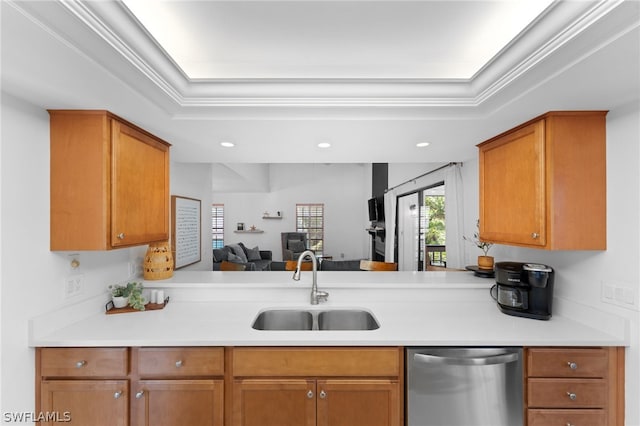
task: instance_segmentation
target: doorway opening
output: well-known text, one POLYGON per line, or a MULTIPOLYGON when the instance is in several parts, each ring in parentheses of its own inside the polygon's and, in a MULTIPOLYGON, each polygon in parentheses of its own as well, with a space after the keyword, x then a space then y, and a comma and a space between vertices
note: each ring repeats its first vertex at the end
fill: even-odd
POLYGON ((398 241, 397 249, 399 270, 410 271, 419 271, 428 270, 432 267, 446 267, 446 237, 445 214, 445 182, 439 182, 428 187, 398 197, 397 210, 398 241))

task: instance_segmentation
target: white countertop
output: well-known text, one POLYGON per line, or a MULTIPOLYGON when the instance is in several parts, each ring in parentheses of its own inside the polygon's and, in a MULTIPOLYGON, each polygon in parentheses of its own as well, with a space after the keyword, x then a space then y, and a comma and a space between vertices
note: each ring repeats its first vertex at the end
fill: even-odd
MULTIPOLYGON (((292 281, 290 272, 186 272, 178 272, 169 280, 145 282, 145 287, 162 289, 172 299, 163 310, 107 315, 103 312, 82 313, 87 309, 76 309, 73 320, 61 313, 42 316, 32 321, 30 346, 339 346, 597 346, 626 346, 624 323, 614 320, 605 328, 583 322, 570 318, 560 311, 577 312, 570 304, 558 301, 561 308, 547 322, 502 314, 488 292, 494 280, 475 277, 469 272, 318 272, 319 288, 330 293, 328 302, 314 307, 309 302, 311 272, 303 272, 301 282, 292 281), (297 308, 315 310, 350 308, 364 309, 373 313, 380 325, 380 329, 368 331, 261 331, 252 329, 251 324, 259 312, 271 308, 297 308)), ((590 315, 576 315, 583 319, 590 315)))

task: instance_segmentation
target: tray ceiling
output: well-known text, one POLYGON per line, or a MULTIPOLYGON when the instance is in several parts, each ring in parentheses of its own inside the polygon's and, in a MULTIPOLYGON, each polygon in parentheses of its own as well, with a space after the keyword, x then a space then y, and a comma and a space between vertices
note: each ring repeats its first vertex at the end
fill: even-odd
POLYGON ((189 79, 284 78, 398 78, 421 79, 469 79, 510 43, 550 5, 551 1, 238 1, 168 1, 124 0, 126 6, 189 79))
POLYGON ((153 1, 152 11, 171 16, 158 30, 131 1, 3 1, 2 6, 2 91, 45 109, 108 109, 171 142, 173 161, 247 163, 308 162, 440 162, 468 160, 476 155, 475 144, 546 111, 562 109, 589 109, 608 110, 638 101, 640 90, 640 2, 630 0, 555 1, 547 8, 545 3, 517 20, 502 16, 532 3, 518 0, 472 1, 285 1, 153 1), (318 149, 319 142, 330 142, 331 149, 318 149), (221 147, 223 140, 235 143, 232 149, 221 147), (419 142, 430 142, 428 148, 416 148, 419 142), (495 29, 509 30, 497 37, 495 29))

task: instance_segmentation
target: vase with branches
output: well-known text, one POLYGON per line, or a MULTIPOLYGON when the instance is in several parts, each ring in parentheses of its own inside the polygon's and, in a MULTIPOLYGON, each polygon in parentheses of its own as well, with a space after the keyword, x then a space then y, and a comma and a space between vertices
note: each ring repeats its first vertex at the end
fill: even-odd
POLYGON ((479 218, 476 223, 476 230, 472 237, 463 236, 463 239, 470 242, 483 251, 484 255, 482 256, 478 256, 478 267, 481 269, 493 269, 494 259, 493 257, 488 255, 489 250, 493 245, 493 243, 488 242, 480 240, 479 231, 479 218))

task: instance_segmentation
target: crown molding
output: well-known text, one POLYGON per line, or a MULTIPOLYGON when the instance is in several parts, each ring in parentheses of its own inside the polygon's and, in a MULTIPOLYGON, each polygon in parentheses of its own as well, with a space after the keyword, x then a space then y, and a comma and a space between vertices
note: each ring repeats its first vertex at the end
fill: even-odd
MULTIPOLYGON (((472 78, 459 80, 421 79, 189 79, 120 1, 86 2, 79 0, 45 2, 54 4, 44 14, 41 10, 38 20, 41 26, 87 56, 95 59, 102 52, 106 55, 116 56, 137 71, 134 76, 122 69, 118 77, 127 79, 130 86, 175 116, 187 116, 197 109, 199 115, 209 108, 213 111, 222 107, 245 108, 293 107, 320 108, 336 107, 353 108, 476 108, 522 81, 532 84, 529 77, 534 69, 551 65, 566 53, 566 47, 573 43, 572 51, 576 50, 576 41, 589 29, 604 21, 608 21, 603 31, 613 40, 615 36, 610 26, 623 35, 636 20, 627 16, 625 25, 623 12, 612 14, 621 4, 629 3, 622 0, 605 0, 585 2, 556 2, 472 78), (69 28, 70 16, 95 38, 102 40, 102 46, 91 43, 69 28), (139 78, 144 78, 146 86, 139 84, 139 78), (604 19, 610 15, 616 15, 617 19, 604 19), (156 93, 149 93, 149 83, 156 93)), ((587 36, 586 42, 578 45, 580 55, 587 55, 595 49, 587 36)), ((118 64, 97 60, 105 68, 117 68, 118 64)), ((25 13, 38 13, 35 6, 20 2, 28 9, 25 13)))

